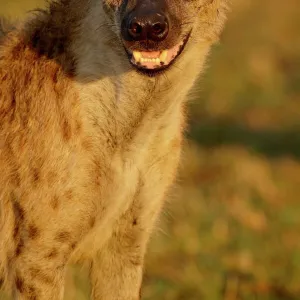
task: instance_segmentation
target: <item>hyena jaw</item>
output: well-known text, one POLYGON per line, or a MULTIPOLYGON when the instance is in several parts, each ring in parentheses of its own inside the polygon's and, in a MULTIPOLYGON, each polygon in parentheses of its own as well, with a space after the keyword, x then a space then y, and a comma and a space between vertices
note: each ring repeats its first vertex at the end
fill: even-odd
POLYGON ((38 13, 29 21, 1 38, 0 70, 0 279, 4 277, 5 287, 16 299, 37 300, 62 299, 63 295, 65 270, 69 262, 89 262, 93 300, 139 300, 144 256, 151 231, 154 227, 168 190, 175 180, 185 122, 184 108, 187 93, 201 71, 210 46, 220 33, 227 9, 226 0, 199 0, 191 1, 177 0, 139 1, 62 0, 51 3, 49 9, 38 13))

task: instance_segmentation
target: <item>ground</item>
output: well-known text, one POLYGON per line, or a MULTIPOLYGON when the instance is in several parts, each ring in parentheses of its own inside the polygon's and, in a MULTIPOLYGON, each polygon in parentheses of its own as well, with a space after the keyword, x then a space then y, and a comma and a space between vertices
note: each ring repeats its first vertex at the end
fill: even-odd
MULTIPOLYGON (((200 80, 192 94, 190 125, 179 178, 176 187, 171 194, 158 230, 152 239, 147 259, 143 300, 197 300, 201 299, 218 300, 256 299, 271 300, 300 300, 300 95, 300 11, 299 0, 274 1, 248 0, 234 0, 233 10, 227 27, 219 44, 214 48, 206 75, 200 80)), ((69 278, 67 299, 88 299, 88 285, 75 267, 69 278)), ((43 3, 32 0, 11 0, 7 3, 0 5, 0 13, 20 16, 25 10, 43 3)))

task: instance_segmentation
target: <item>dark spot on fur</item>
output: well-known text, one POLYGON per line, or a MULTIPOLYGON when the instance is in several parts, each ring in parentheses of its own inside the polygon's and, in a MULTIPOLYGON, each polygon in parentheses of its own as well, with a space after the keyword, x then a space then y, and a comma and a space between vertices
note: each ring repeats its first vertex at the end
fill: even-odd
POLYGON ((100 186, 101 184, 101 176, 100 175, 96 173, 95 180, 95 184, 96 186, 100 186))
POLYGON ((28 299, 31 300, 37 300, 36 289, 32 286, 28 286, 28 299))
POLYGON ((38 275, 39 271, 37 268, 30 268, 29 270, 30 274, 32 277, 36 277, 38 275))
POLYGON ((71 127, 68 121, 66 120, 64 120, 62 125, 62 129, 63 137, 65 141, 69 141, 71 138, 71 127))
POLYGON ((15 200, 14 201, 13 205, 14 211, 14 212, 16 220, 21 221, 25 220, 24 219, 24 214, 25 216, 24 210, 19 203, 15 200))
POLYGON ((33 224, 30 224, 28 228, 28 237, 31 239, 35 239, 39 237, 40 233, 39 229, 33 224))
POLYGON ((71 244, 71 249, 74 250, 76 248, 77 244, 76 242, 75 242, 71 244))
POLYGON ((29 286, 28 289, 28 290, 30 294, 35 293, 35 288, 33 286, 29 286))
POLYGON ((19 204, 15 198, 13 198, 13 206, 15 218, 15 222, 14 226, 13 237, 16 241, 17 237, 18 239, 20 227, 22 222, 24 221, 24 211, 20 204, 19 204))
POLYGON ((19 187, 21 182, 20 176, 18 172, 16 170, 12 175, 12 181, 15 186, 19 187))
POLYGON ((15 284, 18 291, 22 294, 24 291, 24 282, 22 278, 20 276, 16 275, 15 280, 15 284))
POLYGON ((20 240, 16 248, 16 252, 15 253, 17 257, 21 254, 24 247, 24 243, 23 239, 20 239, 20 240))
POLYGON ((58 70, 56 70, 53 75, 53 83, 55 84, 59 83, 58 82, 59 73, 58 70))
POLYGON ((94 167, 91 171, 91 176, 95 177, 94 178, 94 181, 96 186, 100 186, 101 184, 101 162, 99 160, 95 160, 94 163, 94 167))
POLYGON ((15 111, 16 105, 16 93, 15 89, 12 89, 12 93, 11 97, 12 95, 11 102, 11 107, 13 111, 15 111))
POLYGON ((53 282, 53 278, 47 275, 39 269, 37 268, 30 268, 29 272, 30 272, 31 277, 40 281, 47 284, 52 284, 53 282))
POLYGON ((92 151, 94 146, 93 147, 93 142, 90 140, 92 139, 86 138, 85 137, 82 141, 82 145, 81 143, 83 150, 84 150, 88 152, 91 152, 92 151))
POLYGON ((39 181, 40 179, 40 170, 38 168, 34 168, 32 172, 33 172, 33 180, 36 185, 39 181))
POLYGON ((57 210, 59 205, 59 200, 57 196, 55 196, 51 199, 50 204, 53 210, 57 210))
POLYGON ((136 255, 137 256, 133 256, 129 258, 129 262, 134 266, 141 266, 143 263, 143 259, 140 257, 136 255))
POLYGON ((1 277, 0 280, 0 290, 3 285, 4 283, 4 278, 1 277))
POLYGON ((11 52, 12 56, 15 60, 18 60, 19 59, 22 54, 23 56, 23 51, 25 50, 25 46, 24 43, 17 43, 13 48, 11 52))
POLYGON ((72 200, 73 196, 73 191, 70 189, 68 190, 64 193, 64 195, 68 200, 72 200))
POLYGON ((58 232, 55 237, 55 241, 56 240, 63 243, 69 241, 71 237, 71 236, 70 232, 64 231, 60 231, 62 232, 58 232))
POLYGON ((78 136, 81 132, 82 130, 82 123, 79 121, 77 121, 76 124, 76 132, 78 136))
POLYGON ((53 258, 57 257, 58 253, 58 251, 54 248, 44 257, 50 259, 55 259, 53 258))
POLYGON ((24 85, 26 86, 31 82, 32 78, 30 71, 29 71, 25 73, 24 80, 24 85))
POLYGON ((14 240, 16 240, 19 234, 19 223, 15 223, 13 234, 13 236, 14 240))
POLYGON ((133 226, 137 225, 137 219, 135 217, 132 224, 135 225, 133 226))
POLYGON ((89 221, 90 227, 91 228, 93 228, 95 225, 95 216, 91 216, 90 219, 90 223, 89 221))

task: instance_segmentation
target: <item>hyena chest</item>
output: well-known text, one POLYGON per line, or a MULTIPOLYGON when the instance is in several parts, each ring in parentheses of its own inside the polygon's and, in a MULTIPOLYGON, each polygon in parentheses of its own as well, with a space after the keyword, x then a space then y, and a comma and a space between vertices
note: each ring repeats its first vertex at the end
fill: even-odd
POLYGON ((163 114, 153 116, 153 110, 135 111, 125 114, 118 114, 118 110, 108 114, 102 106, 100 113, 98 107, 87 107, 84 119, 85 130, 82 141, 83 149, 82 153, 86 156, 82 159, 87 162, 83 170, 85 175, 82 186, 85 186, 86 193, 93 202, 100 223, 106 224, 107 220, 111 218, 117 220, 118 216, 127 211, 135 200, 143 195, 149 195, 156 190, 158 195, 161 188, 170 177, 170 172, 168 165, 177 164, 177 159, 180 146, 182 119, 180 105, 176 105, 163 114))
MULTIPOLYGON (((93 228, 88 233, 82 244, 79 248, 79 254, 75 252, 75 260, 78 255, 93 255, 106 240, 109 239, 115 227, 123 216, 134 210, 143 207, 146 200, 143 196, 150 195, 157 188, 157 184, 162 184, 158 179, 160 175, 160 168, 155 163, 159 153, 153 152, 153 142, 146 147, 142 148, 132 147, 127 147, 127 149, 118 150, 112 154, 103 154, 98 156, 98 159, 94 159, 88 165, 86 169, 90 171, 85 181, 86 187, 84 194, 90 197, 85 200, 90 202, 94 209, 91 213, 94 214, 93 228)), ((157 200, 152 197, 150 202, 157 200)), ((149 202, 146 205, 151 206, 149 202)), ((135 213, 140 214, 137 210, 135 213)))

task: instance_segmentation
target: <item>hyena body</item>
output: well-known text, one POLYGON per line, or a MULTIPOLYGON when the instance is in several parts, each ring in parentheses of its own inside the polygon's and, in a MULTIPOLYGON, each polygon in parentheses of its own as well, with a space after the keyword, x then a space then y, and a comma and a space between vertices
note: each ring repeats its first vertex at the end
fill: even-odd
POLYGON ((6 289, 17 299, 59 299, 63 297, 64 275, 68 263, 89 261, 94 300, 139 300, 144 256, 148 239, 163 202, 164 197, 175 176, 180 154, 182 134, 185 122, 184 105, 187 94, 201 70, 211 44, 217 39, 225 19, 226 0, 187 0, 104 2, 97 0, 62 0, 51 4, 49 10, 40 12, 24 25, 8 34, 3 41, 0 58, 0 272, 6 289))

